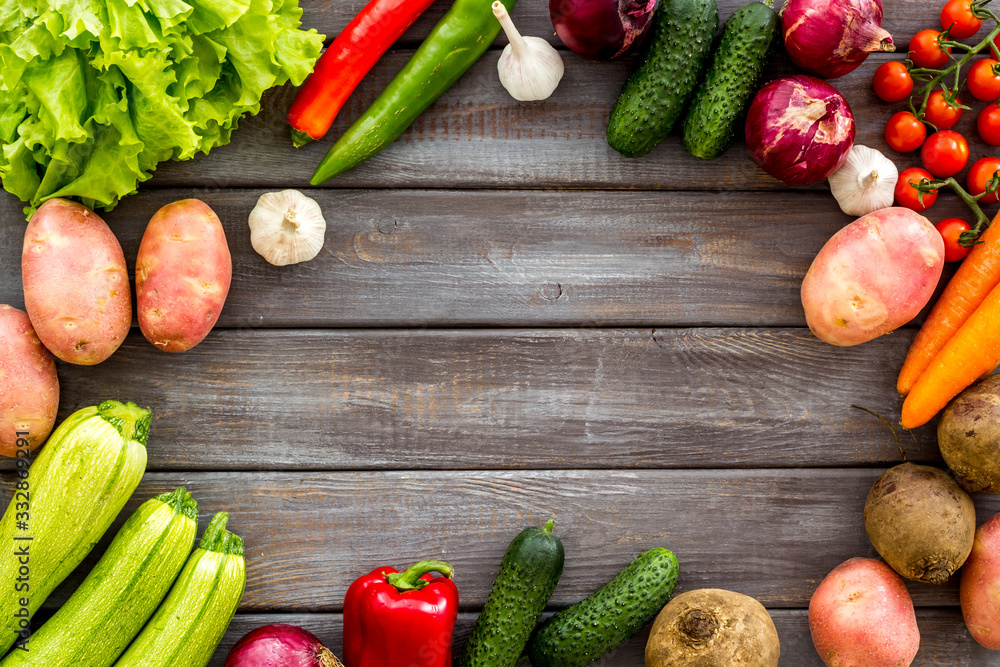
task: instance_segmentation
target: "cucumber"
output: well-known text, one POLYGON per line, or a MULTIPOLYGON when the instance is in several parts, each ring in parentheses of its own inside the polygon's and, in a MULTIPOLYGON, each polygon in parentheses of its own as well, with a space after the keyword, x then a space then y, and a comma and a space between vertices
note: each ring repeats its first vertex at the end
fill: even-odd
POLYGON ((543 528, 532 527, 524 530, 511 542, 502 560, 500 568, 483 609, 457 663, 458 667, 512 667, 518 660, 538 620, 562 573, 564 561, 564 549, 560 539, 553 534, 554 520, 549 520, 543 528))
POLYGON ((181 487, 174 492, 163 494, 147 501, 127 520, 97 564, 69 599, 27 642, 24 650, 15 650, 0 663, 0 667, 108 667, 114 663, 160 604, 190 554, 197 528, 197 502, 181 487))
POLYGON ((623 643, 656 615, 672 595, 678 576, 678 562, 674 554, 662 547, 644 552, 607 584, 591 596, 551 617, 536 630, 528 645, 528 655, 533 667, 584 667, 623 643))
POLYGON ((653 31, 643 60, 627 81, 611 113, 607 130, 607 140, 610 146, 626 157, 639 157, 648 153, 667 137, 681 118, 710 56, 712 44, 718 28, 718 11, 715 0, 660 0, 653 19, 653 31))
POLYGON ((221 512, 213 517, 203 535, 198 548, 192 553, 169 593, 152 618, 121 658, 115 663, 115 667, 206 667, 227 629, 242 597, 246 581, 243 540, 225 529, 229 514, 221 512))
POLYGON ((150 412, 131 403, 105 401, 98 406, 84 408, 72 414, 52 433, 40 454, 27 470, 19 470, 14 495, 0 524, 0 582, 8 582, 0 596, 0 656, 20 638, 23 642, 28 637, 30 619, 53 590, 84 558, 103 535, 136 488, 144 472, 147 458, 145 446, 150 423, 150 412))
POLYGON ((736 123, 743 118, 754 95, 760 87, 772 48, 780 29, 780 19, 772 7, 772 0, 750 2, 738 9, 726 23, 721 40, 705 79, 700 86, 684 120, 683 129, 683 141, 686 149, 693 156, 708 160, 721 156, 734 141, 736 123))

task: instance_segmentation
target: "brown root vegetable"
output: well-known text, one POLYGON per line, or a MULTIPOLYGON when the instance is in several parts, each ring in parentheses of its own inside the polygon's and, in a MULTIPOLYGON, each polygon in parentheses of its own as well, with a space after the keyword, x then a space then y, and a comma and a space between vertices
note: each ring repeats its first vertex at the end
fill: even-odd
POLYGON ((905 463, 890 469, 877 479, 868 493, 864 513, 866 531, 871 542, 882 557, 896 572, 911 580, 942 584, 962 566, 971 551, 975 533, 975 512, 972 500, 947 473, 934 467, 905 463))
POLYGON ((1000 570, 1000 513, 989 519, 977 529, 973 549, 961 572, 960 599, 964 620, 971 635, 978 643, 986 648, 995 650, 1000 649, 1000 570))
POLYGON ((717 589, 700 589, 679 594, 661 610, 654 623, 645 650, 645 667, 775 667, 778 663, 780 645, 776 629, 766 609, 755 599, 739 593, 717 589))
POLYGON ((811 636, 815 647, 824 663, 831 667, 905 667, 911 664, 919 649, 920 637, 913 604, 903 580, 884 563, 870 558, 852 558, 832 570, 818 587, 810 599, 808 615, 811 636))
POLYGON ((38 338, 26 313, 8 305, 0 305, 0 456, 22 458, 45 442, 55 423, 59 400, 59 384, 53 357, 38 338))
POLYGON ((938 441, 942 456, 961 486, 968 492, 1000 493, 1000 375, 991 375, 978 381, 953 399, 941 414, 938 425, 938 441))

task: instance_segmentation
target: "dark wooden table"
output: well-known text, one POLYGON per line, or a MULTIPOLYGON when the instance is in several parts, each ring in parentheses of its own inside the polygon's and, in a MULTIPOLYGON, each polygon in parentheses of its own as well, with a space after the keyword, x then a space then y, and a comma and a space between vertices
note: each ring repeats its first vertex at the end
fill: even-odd
MULTIPOLYGON (((328 144, 292 149, 283 117, 293 90, 272 91, 260 116, 244 121, 232 144, 189 162, 167 164, 107 218, 132 263, 146 222, 159 205, 194 195, 208 202, 223 219, 235 263, 232 289, 217 330, 188 354, 159 353, 135 330, 112 359, 94 368, 60 364, 61 416, 108 398, 133 400, 154 410, 148 473, 123 516, 153 494, 184 484, 201 503, 202 520, 223 509, 246 542, 249 581, 240 612, 211 664, 219 667, 230 644, 251 628, 276 621, 304 625, 339 653, 343 596, 351 580, 379 565, 403 566, 429 556, 454 562, 462 598, 458 645, 474 623, 506 545, 519 530, 554 517, 566 548, 566 569, 549 607, 562 609, 594 591, 643 549, 668 546, 681 560, 680 590, 717 586, 752 595, 769 607, 782 639, 782 666, 820 666, 808 633, 806 608, 814 588, 833 567, 852 556, 877 556, 865 536, 861 511, 870 483, 901 456, 887 427, 852 404, 898 419, 895 377, 913 333, 912 327, 855 348, 834 348, 816 340, 805 327, 798 294, 801 277, 824 242, 848 221, 823 185, 791 189, 763 174, 740 143, 713 163, 694 160, 673 137, 644 159, 625 160, 605 145, 605 122, 631 63, 597 64, 565 52, 565 81, 550 101, 517 104, 498 85, 493 49, 399 140, 375 159, 319 189, 307 189, 309 175, 328 144), (251 249, 246 218, 261 192, 299 187, 321 203, 329 222, 325 248, 314 261, 282 269, 270 266, 251 249)), ((955 581, 943 586, 909 584, 923 637, 916 665, 998 665, 1000 658, 977 647, 963 626, 955 581)), ((893 56, 874 56, 858 71, 834 82, 850 101, 858 122, 858 142, 887 151, 901 169, 917 160, 888 151, 880 133, 894 107, 880 103, 869 89, 875 66, 893 56)), ((361 85, 330 135, 335 137, 375 98, 450 3, 440 0, 361 85)), ((0 199, 0 302, 22 307, 19 259, 24 222, 19 203, 7 194, 0 199)), ((904 46, 918 29, 937 26, 939 2, 887 0, 885 25, 904 46)), ((333 37, 365 1, 305 1, 305 23, 333 37)), ((521 0, 512 17, 525 34, 554 37, 542 0, 521 0)), ((903 438, 910 461, 940 463, 933 427, 903 438)), ((602 665, 641 666, 647 628, 602 665)), ((963 212, 957 198, 941 197, 931 220, 963 212)), ((1000 511, 1000 498, 975 497, 981 520, 1000 511)), ((57 605, 80 579, 78 572, 49 602, 57 605)), ((975 136, 974 112, 957 128, 975 136)), ((724 19, 743 0, 721 0, 724 19)), ((973 139, 974 158, 991 152, 973 139)), ((792 71, 779 61, 772 74, 792 71)))

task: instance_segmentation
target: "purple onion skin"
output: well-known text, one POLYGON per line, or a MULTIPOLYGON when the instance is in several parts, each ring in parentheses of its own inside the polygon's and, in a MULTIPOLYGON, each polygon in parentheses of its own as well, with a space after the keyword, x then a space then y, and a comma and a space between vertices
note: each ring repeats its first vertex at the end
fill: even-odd
POLYGON ((236 644, 227 656, 224 667, 343 667, 339 660, 327 649, 323 646, 315 635, 300 627, 289 625, 267 625, 256 629, 243 636, 236 644))
POLYGON ((807 184, 823 180, 843 165, 854 142, 856 131, 854 117, 847 102, 834 87, 821 79, 804 75, 795 75, 771 81, 759 91, 751 104, 746 121, 746 142, 753 160, 768 173, 781 181, 795 185, 807 184))
POLYGON ((895 51, 892 36, 881 27, 883 12, 881 0, 789 0, 781 13, 785 48, 791 60, 804 71, 825 78, 837 78, 855 70, 873 51, 895 51))
POLYGON ((550 17, 557 35, 568 48, 585 57, 595 60, 614 60, 627 54, 641 45, 652 24, 652 17, 658 0, 550 0, 550 17))

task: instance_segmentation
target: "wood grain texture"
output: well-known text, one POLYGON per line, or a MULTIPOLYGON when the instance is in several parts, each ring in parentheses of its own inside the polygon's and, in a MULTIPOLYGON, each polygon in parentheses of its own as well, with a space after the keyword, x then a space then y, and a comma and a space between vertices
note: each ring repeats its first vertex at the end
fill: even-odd
MULTIPOLYGON (((1000 654, 982 648, 972 640, 965 627, 960 611, 954 608, 923 608, 917 610, 917 619, 921 634, 921 647, 911 667, 987 667, 1000 665, 1000 654)), ((343 628, 343 617, 338 614, 240 614, 234 620, 208 667, 223 667, 224 659, 229 650, 242 635, 257 627, 274 623, 297 625, 312 632, 337 655, 341 654, 343 628)), ((807 611, 803 610, 771 609, 770 614, 778 632, 781 645, 780 667, 824 667, 816 652, 809 635, 807 611)), ((592 667, 641 667, 644 663, 644 649, 652 624, 647 624, 644 628, 620 648, 594 663, 592 667)), ((454 647, 462 647, 476 620, 476 613, 460 613, 456 629, 454 647)), ((527 667, 530 663, 522 661, 518 667, 527 667)))
MULTIPOLYGON (((518 103, 500 86, 496 72, 497 51, 491 51, 420 117, 397 141, 366 163, 326 183, 325 187, 516 188, 552 187, 679 190, 780 190, 789 187, 770 177, 751 160, 741 139, 720 158, 709 162, 688 156, 678 136, 672 136, 642 159, 623 158, 606 144, 606 126, 610 111, 631 69, 631 62, 597 63, 567 54, 565 79, 551 98, 542 102, 518 103)), ((201 188, 274 186, 307 187, 309 177, 334 140, 369 106, 413 53, 401 51, 388 54, 355 91, 326 138, 298 150, 291 145, 284 118, 295 92, 289 87, 269 92, 260 115, 243 121, 231 144, 189 161, 161 165, 153 179, 141 187, 190 186, 201 188)), ((895 153, 887 148, 883 136, 886 120, 906 105, 881 103, 871 90, 871 78, 879 63, 904 55, 879 54, 852 73, 832 82, 848 101, 857 122, 857 143, 881 149, 902 167, 919 165, 919 155, 895 153)), ((977 135, 974 119, 985 103, 967 100, 971 108, 955 128, 968 137, 973 159, 995 153, 977 135)), ((768 79, 797 72, 791 65, 780 59, 770 68, 768 79)), ((825 191, 825 181, 806 187, 825 191)))
MULTIPOLYGON (((803 329, 696 329, 562 330, 216 331, 192 351, 174 356, 157 350, 134 332, 120 351, 97 369, 59 364, 62 393, 60 417, 109 397, 149 406, 155 416, 148 450, 150 469, 162 470, 637 468, 852 466, 897 463, 901 455, 890 432, 878 419, 850 406, 855 403, 897 421, 901 403, 893 384, 912 333, 901 333, 850 349, 827 346, 803 329)), ((903 440, 910 461, 939 461, 934 429, 926 426, 903 440)))
MULTIPOLYGON (((567 326, 805 326, 799 293, 802 277, 824 242, 853 217, 843 214, 829 194, 804 192, 704 193, 540 191, 429 191, 311 190, 329 219, 324 250, 310 263, 274 268, 250 248, 247 218, 262 190, 196 191, 174 189, 143 191, 105 217, 122 244, 134 282, 134 261, 145 225, 158 207, 196 193, 221 215, 234 261, 233 283, 218 326, 226 327, 567 326)), ((19 266, 24 227, 15 200, 0 197, 0 302, 24 307, 19 266)), ((934 207, 934 215, 962 215, 962 205, 956 198, 942 198, 934 207)))
MULTIPOLYGON (((897 49, 905 52, 909 40, 916 31, 926 28, 941 29, 938 3, 931 3, 924 0, 886 0, 883 4, 884 13, 883 26, 893 34, 897 49)), ((300 0, 300 5, 303 9, 303 27, 314 28, 327 35, 328 42, 339 33, 367 3, 367 0, 300 0)), ((511 14, 515 23, 522 34, 548 38, 555 45, 562 46, 553 29, 549 14, 549 0, 520 0, 511 14)), ((419 44, 452 5, 451 0, 438 0, 412 27, 399 42, 412 46, 419 44)), ((717 0, 721 24, 739 7, 748 0, 717 0)), ((785 4, 784 0, 777 0, 774 4, 778 10, 785 4)), ((506 40, 501 32, 497 44, 505 44, 506 40)), ((982 35, 988 31, 984 27, 982 35)))
MULTIPOLYGON (((454 564, 465 610, 476 610, 483 604, 507 544, 522 528, 554 518, 567 555, 564 572, 549 607, 563 608, 595 591, 642 551, 659 546, 670 548, 680 560, 678 591, 709 587, 728 588, 756 597, 769 608, 805 608, 816 586, 835 566, 854 556, 876 556, 865 532, 861 513, 868 490, 882 469, 853 469, 502 472, 416 471, 297 473, 148 473, 116 525, 145 499, 184 484, 200 504, 202 528, 216 510, 231 513, 229 527, 246 540, 248 583, 240 609, 247 612, 338 612, 350 582, 382 564, 406 565, 431 556, 454 564)), ((957 606, 957 579, 944 586, 907 582, 916 606, 957 606)), ((999 496, 975 497, 980 522, 1000 511, 999 496)), ((80 577, 79 572, 47 604, 57 604, 80 577)), ((14 476, 4 472, 1 491, 9 494, 14 476)))

